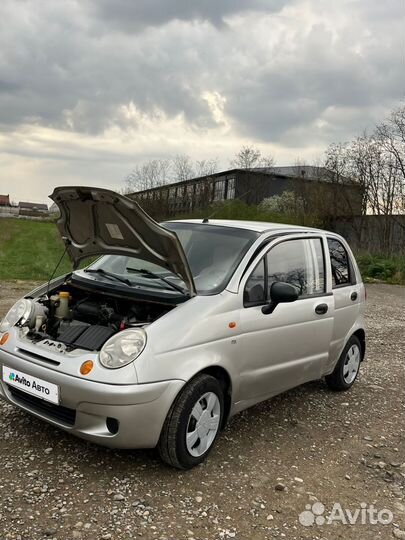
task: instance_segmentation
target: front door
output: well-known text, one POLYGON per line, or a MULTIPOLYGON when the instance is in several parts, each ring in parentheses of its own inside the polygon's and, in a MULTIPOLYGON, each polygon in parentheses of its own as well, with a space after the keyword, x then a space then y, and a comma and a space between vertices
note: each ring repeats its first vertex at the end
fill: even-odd
POLYGON ((240 348, 240 393, 241 401, 257 401, 308 381, 320 378, 328 357, 333 330, 334 301, 331 292, 327 292, 324 249, 324 242, 321 236, 308 238, 283 238, 273 242, 241 283, 241 300, 243 304, 240 321, 241 333, 238 340, 240 348), (288 282, 298 288, 299 298, 294 303, 279 304, 271 314, 262 314, 262 307, 270 301, 269 293, 271 285, 276 281, 288 282))

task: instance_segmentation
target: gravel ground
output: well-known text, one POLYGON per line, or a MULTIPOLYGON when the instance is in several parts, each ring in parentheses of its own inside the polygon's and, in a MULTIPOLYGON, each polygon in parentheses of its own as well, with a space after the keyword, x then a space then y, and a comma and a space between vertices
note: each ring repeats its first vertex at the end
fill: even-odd
MULTIPOLYGON (((105 449, 74 438, 4 403, 0 402, 0 539, 131 539, 219 539, 256 540, 280 538, 295 539, 350 539, 405 538, 403 491, 405 472, 404 416, 404 288, 386 285, 369 285, 368 290, 368 352, 359 379, 351 391, 344 393, 331 393, 321 381, 308 384, 246 411, 233 419, 220 438, 208 461, 194 470, 184 473, 164 466, 153 451, 117 451, 105 449), (326 516, 336 502, 353 512, 363 503, 391 511, 394 516, 391 524, 361 524, 359 519, 356 525, 338 523, 303 526, 299 520, 299 514, 317 502, 324 504, 326 516)), ((0 316, 33 283, 0 283, 0 316)))

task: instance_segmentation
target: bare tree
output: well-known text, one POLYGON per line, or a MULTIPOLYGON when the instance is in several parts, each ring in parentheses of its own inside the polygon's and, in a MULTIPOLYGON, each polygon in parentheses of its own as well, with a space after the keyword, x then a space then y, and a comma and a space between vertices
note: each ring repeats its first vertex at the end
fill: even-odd
POLYGON ((209 176, 218 172, 218 158, 207 160, 197 160, 194 167, 195 171, 196 177, 209 176))
POLYGON ((262 156, 260 162, 260 167, 264 167, 271 168, 275 166, 275 159, 271 156, 262 156))
POLYGON ((325 161, 324 166, 332 173, 329 179, 334 186, 336 197, 334 200, 334 210, 328 209, 332 216, 336 218, 340 211, 339 205, 345 205, 345 214, 353 217, 357 215, 362 215, 366 213, 368 205, 368 194, 366 182, 366 178, 359 173, 358 162, 361 155, 359 151, 361 147, 361 139, 356 139, 354 142, 334 143, 329 146, 325 154, 325 161), (361 198, 360 211, 358 210, 358 193, 361 198), (350 184, 353 184, 353 190, 349 189, 350 184), (357 193, 356 197, 353 199, 353 192, 357 193), (340 189, 341 185, 345 189, 340 189))
POLYGON ((337 193, 339 200, 343 200, 350 214, 355 217, 353 210, 353 201, 349 187, 352 182, 362 188, 362 214, 352 221, 354 231, 360 241, 367 212, 381 217, 378 223, 377 233, 381 251, 389 253, 392 248, 392 235, 395 222, 402 226, 401 221, 395 218, 402 204, 404 189, 404 182, 399 161, 400 153, 389 124, 384 123, 376 127, 376 131, 370 135, 366 133, 350 142, 332 145, 327 149, 325 165, 334 172, 333 179, 334 184, 345 184, 345 189, 339 189, 337 193))
POLYGON ((325 166, 334 172, 333 180, 335 183, 348 185, 349 181, 361 186, 363 191, 363 201, 362 208, 364 214, 368 212, 379 215, 391 215, 397 212, 402 203, 404 191, 405 177, 402 176, 401 161, 401 152, 388 125, 383 123, 377 127, 376 132, 371 135, 364 134, 350 142, 330 145, 326 153, 325 166))
POLYGON ((393 158, 385 149, 379 138, 374 135, 369 137, 365 135, 353 141, 350 150, 350 157, 352 161, 353 171, 357 178, 364 188, 366 197, 367 206, 367 210, 374 214, 381 215, 393 215, 398 193, 399 184, 395 169, 395 164, 393 158))
POLYGON ((121 191, 126 194, 154 188, 173 182, 184 181, 199 176, 208 176, 213 174, 218 171, 218 159, 207 159, 193 162, 189 156, 185 155, 177 155, 172 159, 153 159, 136 166, 125 179, 125 188, 121 191))
POLYGON ((237 153, 232 161, 230 162, 232 167, 243 169, 248 169, 258 167, 273 167, 275 163, 274 159, 270 156, 264 157, 259 149, 252 146, 243 146, 237 153))
POLYGON ((171 165, 169 160, 154 159, 135 167, 131 173, 127 177, 125 181, 126 183, 126 192, 140 191, 157 187, 165 184, 170 181, 170 167, 171 165))
POLYGON ((401 105, 392 111, 388 119, 377 126, 376 133, 376 137, 380 144, 387 153, 391 157, 390 161, 391 173, 395 180, 395 197, 394 210, 399 213, 404 213, 405 209, 405 106, 401 105))
POLYGON ((176 155, 171 164, 172 168, 173 181, 182 181, 190 179, 195 177, 194 165, 190 157, 184 154, 180 155, 176 155))

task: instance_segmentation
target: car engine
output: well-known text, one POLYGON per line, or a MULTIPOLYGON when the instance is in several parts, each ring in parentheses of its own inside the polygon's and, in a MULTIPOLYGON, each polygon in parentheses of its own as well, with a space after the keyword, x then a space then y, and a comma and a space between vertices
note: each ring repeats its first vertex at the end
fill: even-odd
POLYGON ((88 292, 72 286, 64 285, 63 287, 33 301, 30 314, 21 325, 26 338, 35 343, 48 339, 64 344, 68 350, 79 349, 98 351, 112 335, 127 328, 144 327, 171 310, 172 306, 156 303, 144 302, 105 295, 97 292, 88 292))

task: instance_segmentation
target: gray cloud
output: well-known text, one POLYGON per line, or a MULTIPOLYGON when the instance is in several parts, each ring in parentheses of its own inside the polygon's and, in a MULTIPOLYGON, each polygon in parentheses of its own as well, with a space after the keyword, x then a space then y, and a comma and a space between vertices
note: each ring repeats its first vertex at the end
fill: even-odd
POLYGON ((108 0, 88 0, 87 7, 91 13, 96 15, 108 25, 113 25, 123 30, 131 32, 150 26, 160 26, 172 20, 190 21, 197 20, 209 21, 216 26, 222 25, 227 16, 248 11, 261 11, 266 12, 277 11, 286 3, 282 0, 205 0, 201 1, 197 0, 116 0, 112 2, 108 0))
MULTIPOLYGON (((402 56, 403 6, 399 0, 356 2, 346 0, 336 3, 325 0, 222 0, 195 1, 191 0, 104 0, 26 1, 3 0, 0 5, 0 124, 2 133, 17 133, 26 125, 51 128, 70 135, 100 137, 113 128, 144 138, 145 132, 136 132, 140 117, 149 118, 149 131, 162 115, 170 121, 178 117, 184 118, 184 125, 196 133, 218 129, 218 138, 225 122, 235 139, 299 148, 324 146, 330 141, 352 136, 371 126, 403 97, 405 88, 402 56), (223 105, 222 115, 214 115, 206 95, 218 95, 223 105), (137 111, 135 115, 127 114, 131 107, 137 111)), ((163 155, 170 151, 181 152, 180 134, 174 132, 169 146, 151 142, 146 152, 163 155)), ((35 151, 30 145, 22 153, 34 157, 35 151)), ((11 152, 11 140, 3 145, 3 151, 11 152)), ((59 162, 63 153, 63 144, 57 151, 59 162)), ((74 161, 74 147, 66 153, 74 161)))
POLYGON ((366 128, 372 128, 375 122, 379 121, 387 110, 399 102, 405 95, 405 73, 400 67, 403 62, 403 49, 400 45, 404 14, 399 8, 399 2, 389 1, 382 9, 371 2, 359 7, 356 3, 342 2, 342 10, 348 18, 343 28, 327 25, 327 19, 310 27, 297 28, 290 36, 293 41, 282 49, 278 46, 269 49, 269 60, 266 66, 249 78, 249 67, 238 73, 237 91, 230 93, 228 110, 231 117, 235 118, 242 133, 264 140, 276 140, 285 144, 302 145, 304 141, 322 140, 327 143, 335 137, 351 137, 366 128), (334 125, 327 125, 321 130, 315 128, 315 123, 326 121, 329 117, 333 118, 334 125), (351 109, 353 114, 330 115, 331 109, 345 111, 351 109), (304 134, 305 127, 309 130, 304 134))

